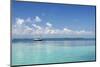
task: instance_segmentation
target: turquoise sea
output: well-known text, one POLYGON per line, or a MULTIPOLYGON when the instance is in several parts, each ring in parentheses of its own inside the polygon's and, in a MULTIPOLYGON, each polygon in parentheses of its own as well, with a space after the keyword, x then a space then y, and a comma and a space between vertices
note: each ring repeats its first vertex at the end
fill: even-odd
POLYGON ((40 64, 55 63, 71 62, 84 61, 94 61, 95 59, 95 39, 86 40, 84 39, 70 40, 72 39, 68 40, 54 40, 54 41, 52 40, 48 41, 50 40, 38 41, 34 41, 29 39, 25 40, 24 39, 20 40, 17 39, 17 40, 12 41, 12 65, 23 65, 36 64, 40 64))

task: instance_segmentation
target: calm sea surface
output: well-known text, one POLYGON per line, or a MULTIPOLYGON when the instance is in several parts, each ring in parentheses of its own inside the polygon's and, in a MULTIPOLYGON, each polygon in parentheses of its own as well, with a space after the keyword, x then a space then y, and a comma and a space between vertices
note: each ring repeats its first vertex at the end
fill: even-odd
POLYGON ((66 40, 62 41, 64 40, 60 41, 30 41, 30 40, 26 42, 27 41, 21 40, 23 41, 12 42, 12 65, 21 65, 34 64, 38 64, 53 63, 69 62, 84 61, 94 61, 95 59, 95 40, 66 40))

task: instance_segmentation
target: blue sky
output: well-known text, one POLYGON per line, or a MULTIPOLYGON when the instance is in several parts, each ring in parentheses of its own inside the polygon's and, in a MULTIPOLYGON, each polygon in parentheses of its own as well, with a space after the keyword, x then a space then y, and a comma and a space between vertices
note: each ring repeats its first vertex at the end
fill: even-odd
MULTIPOLYGON (((93 32, 91 33, 94 37, 95 31, 95 6, 86 6, 74 5, 54 4, 41 3, 37 3, 21 2, 14 2, 12 6, 12 22, 13 26, 16 25, 16 18, 18 18, 22 20, 24 20, 23 23, 22 23, 23 25, 22 26, 26 25, 31 28, 33 29, 32 27, 32 23, 33 25, 35 21, 34 20, 36 19, 41 21, 37 22, 36 21, 36 25, 37 25, 44 29, 44 27, 49 26, 51 24, 52 29, 55 28, 53 29, 58 29, 59 31, 62 30, 60 31, 64 30, 65 27, 67 30, 67 32, 72 31, 78 32, 79 31, 83 31, 81 32, 85 33, 83 32, 93 32), (32 21, 34 22, 23 24, 24 22, 25 22, 26 18, 27 20, 29 17, 31 21, 32 21)), ((86 33, 85 34, 86 37, 87 35, 91 35, 89 34, 86 35, 86 33)), ((18 30, 17 32, 19 32, 18 30)), ((72 33, 74 32, 70 32, 72 33)))

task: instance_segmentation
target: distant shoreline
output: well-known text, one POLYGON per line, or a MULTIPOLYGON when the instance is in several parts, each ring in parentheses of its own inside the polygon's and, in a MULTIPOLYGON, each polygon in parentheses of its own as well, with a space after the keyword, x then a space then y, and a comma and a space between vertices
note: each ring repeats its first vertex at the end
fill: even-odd
MULTIPOLYGON (((64 41, 77 40, 95 40, 97 38, 41 38, 42 41, 64 41)), ((12 39, 12 43, 13 42, 26 41, 24 42, 34 41, 35 38, 16 38, 12 39)))

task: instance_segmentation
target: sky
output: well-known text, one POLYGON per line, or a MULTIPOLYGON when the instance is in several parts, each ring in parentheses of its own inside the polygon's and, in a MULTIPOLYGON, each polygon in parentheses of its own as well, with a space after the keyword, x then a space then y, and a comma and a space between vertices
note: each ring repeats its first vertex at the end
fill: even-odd
POLYGON ((55 36, 64 37, 95 37, 95 6, 85 6, 79 5, 57 4, 44 3, 30 2, 13 2, 12 7, 12 33, 13 37, 22 38, 29 38, 37 36, 41 36, 39 35, 46 37, 50 36, 55 37, 53 36, 57 37, 55 36))

